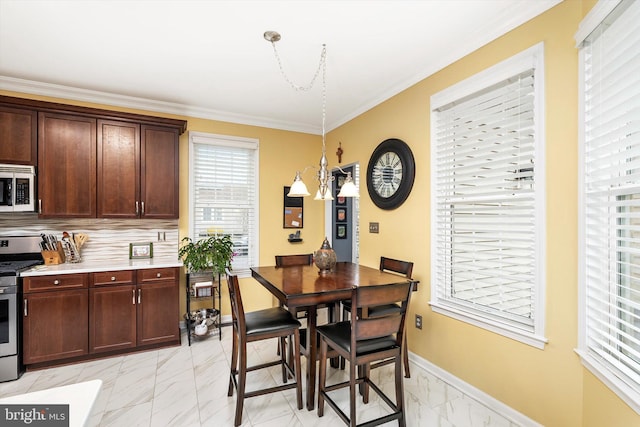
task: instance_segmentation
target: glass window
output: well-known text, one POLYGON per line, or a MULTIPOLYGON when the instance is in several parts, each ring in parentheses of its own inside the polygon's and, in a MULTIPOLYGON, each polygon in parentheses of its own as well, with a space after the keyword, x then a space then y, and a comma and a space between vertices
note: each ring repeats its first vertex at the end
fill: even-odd
POLYGON ((434 310, 540 347, 544 346, 544 269, 542 253, 544 236, 544 180, 542 115, 539 110, 542 103, 543 48, 540 44, 433 96, 432 101, 432 228, 433 239, 432 256, 432 304, 434 310))
POLYGON ((190 132, 190 223, 192 239, 197 240, 207 236, 218 234, 229 234, 234 244, 234 257, 232 263, 233 271, 240 277, 250 277, 250 266, 257 264, 258 254, 258 196, 259 192, 258 173, 258 144, 256 140, 195 132, 190 132))
POLYGON ((580 295, 579 351, 584 365, 640 414, 640 102, 640 26, 640 2, 632 1, 604 2, 600 1, 585 18, 576 37, 580 48, 580 163, 580 254, 579 259, 580 295))

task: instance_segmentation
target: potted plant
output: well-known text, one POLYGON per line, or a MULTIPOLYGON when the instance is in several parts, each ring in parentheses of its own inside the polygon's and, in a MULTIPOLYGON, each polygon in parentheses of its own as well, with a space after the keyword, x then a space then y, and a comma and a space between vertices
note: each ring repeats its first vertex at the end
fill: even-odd
POLYGON ((233 243, 229 235, 214 235, 194 242, 189 236, 182 239, 182 245, 179 249, 178 255, 183 261, 186 268, 189 273, 198 273, 205 272, 215 274, 224 274, 226 268, 231 266, 231 261, 234 255, 233 248, 233 243))

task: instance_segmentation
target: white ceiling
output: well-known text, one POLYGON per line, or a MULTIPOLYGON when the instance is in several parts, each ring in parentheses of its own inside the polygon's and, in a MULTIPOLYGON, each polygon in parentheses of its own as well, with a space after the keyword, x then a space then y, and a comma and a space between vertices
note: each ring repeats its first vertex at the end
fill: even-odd
POLYGON ((557 4, 562 0, 326 0, 322 1, 162 0, 0 0, 0 89, 10 90, 220 120, 314 133, 320 133, 322 116, 320 78, 310 92, 294 91, 281 75, 270 43, 263 39, 266 30, 277 30, 283 37, 276 45, 286 72, 296 85, 307 85, 317 69, 323 42, 327 47, 327 95, 326 129, 331 130, 557 4))

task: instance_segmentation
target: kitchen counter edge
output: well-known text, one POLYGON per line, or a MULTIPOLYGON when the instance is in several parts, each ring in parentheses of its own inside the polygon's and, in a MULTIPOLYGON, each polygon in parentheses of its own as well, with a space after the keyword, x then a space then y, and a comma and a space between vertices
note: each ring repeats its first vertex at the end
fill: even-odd
POLYGON ((144 269, 159 268, 182 267, 182 261, 168 258, 151 258, 153 259, 135 260, 111 260, 89 261, 77 263, 66 263, 54 265, 40 265, 20 273, 20 277, 28 277, 63 274, 88 273, 110 271, 135 270, 144 269))

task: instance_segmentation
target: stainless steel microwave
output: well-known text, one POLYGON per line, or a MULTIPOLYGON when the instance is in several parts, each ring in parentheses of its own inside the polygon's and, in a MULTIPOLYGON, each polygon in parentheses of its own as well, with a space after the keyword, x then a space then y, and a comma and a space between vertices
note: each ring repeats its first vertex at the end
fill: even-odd
POLYGON ((5 212, 33 212, 35 209, 35 170, 34 166, 22 165, 0 164, 0 213, 5 212))

